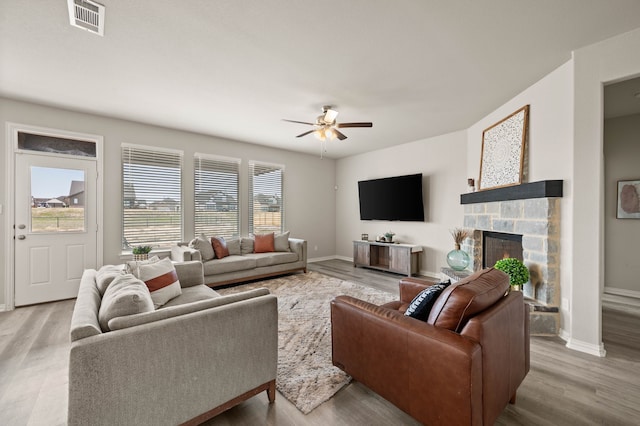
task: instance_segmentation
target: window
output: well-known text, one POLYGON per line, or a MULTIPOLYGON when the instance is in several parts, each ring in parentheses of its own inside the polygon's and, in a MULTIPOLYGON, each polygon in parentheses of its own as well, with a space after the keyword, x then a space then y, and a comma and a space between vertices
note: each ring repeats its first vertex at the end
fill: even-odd
POLYGON ((283 228, 284 220, 283 183, 284 166, 254 162, 249 162, 249 232, 255 234, 270 232, 282 232, 283 228))
POLYGON ((239 236, 239 205, 238 200, 240 159, 207 156, 202 154, 196 154, 194 160, 194 177, 195 227, 196 235, 204 234, 208 236, 221 236, 227 238, 239 236))
POLYGON ((137 245, 150 245, 155 248, 169 248, 172 244, 181 240, 182 234, 182 215, 181 176, 183 160, 183 153, 179 151, 129 145, 122 145, 123 240, 123 249, 128 250, 137 245))

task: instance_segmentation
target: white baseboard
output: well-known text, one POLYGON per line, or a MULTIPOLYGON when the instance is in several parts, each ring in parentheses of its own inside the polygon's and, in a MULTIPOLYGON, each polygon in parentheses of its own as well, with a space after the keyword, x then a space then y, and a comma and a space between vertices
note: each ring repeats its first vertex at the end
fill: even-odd
POLYGON ((353 263, 353 258, 351 257, 336 255, 332 258, 334 259, 346 261, 352 263, 353 263))
MULTIPOLYGON (((318 262, 331 260, 340 259, 340 257, 338 256, 332 255, 334 256, 329 256, 319 257, 308 259, 307 260, 308 263, 313 263, 318 262)), ((343 260, 348 260, 352 261, 349 259, 345 259, 343 260)))
POLYGON ((569 338, 565 346, 570 349, 586 353, 592 355, 600 357, 606 357, 606 351, 602 342, 598 346, 587 342, 580 341, 575 339, 569 338))
POLYGON ((558 336, 566 342, 568 342, 570 339, 570 335, 565 329, 561 328, 560 329, 558 335, 558 336))
POLYGON ((0 304, 0 312, 7 311, 8 311, 8 310, 5 304, 0 304))
POLYGON ((606 287, 605 285, 604 289, 604 293, 614 295, 640 299, 640 291, 630 290, 611 287, 606 287))

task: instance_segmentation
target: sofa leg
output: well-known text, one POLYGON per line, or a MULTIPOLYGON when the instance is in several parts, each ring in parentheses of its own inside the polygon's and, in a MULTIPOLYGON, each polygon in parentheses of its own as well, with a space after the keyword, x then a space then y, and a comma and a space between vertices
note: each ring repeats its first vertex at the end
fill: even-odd
POLYGON ((509 401, 510 404, 515 404, 516 402, 516 396, 517 392, 514 392, 514 393, 510 400, 509 401))
POLYGON ((276 388, 275 380, 274 380, 270 382, 269 382, 267 390, 268 399, 270 403, 271 403, 275 402, 276 388))

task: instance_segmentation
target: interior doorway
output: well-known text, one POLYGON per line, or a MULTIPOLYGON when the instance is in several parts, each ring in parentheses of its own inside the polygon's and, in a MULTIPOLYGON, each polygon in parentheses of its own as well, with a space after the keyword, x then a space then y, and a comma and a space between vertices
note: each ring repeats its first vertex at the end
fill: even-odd
POLYGON ((9 178, 10 209, 7 228, 14 231, 9 250, 8 275, 5 298, 8 308, 76 297, 82 273, 86 268, 96 268, 102 264, 102 201, 101 161, 102 140, 99 136, 9 124, 11 160, 9 178))

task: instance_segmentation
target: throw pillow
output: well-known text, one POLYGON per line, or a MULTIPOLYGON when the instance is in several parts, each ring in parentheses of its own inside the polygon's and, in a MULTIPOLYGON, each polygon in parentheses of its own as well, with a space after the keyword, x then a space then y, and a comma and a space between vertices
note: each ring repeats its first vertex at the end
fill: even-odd
POLYGON ((113 280, 120 275, 124 274, 124 270, 122 266, 112 265, 105 265, 98 269, 96 276, 96 284, 101 296, 103 296, 106 290, 113 280))
POLYGON ((255 242, 254 243, 254 253, 262 253, 273 252, 275 251, 274 242, 274 233, 268 233, 264 234, 256 234, 254 237, 255 242))
POLYGON ((165 258, 157 262, 139 266, 140 280, 144 281, 150 292, 153 303, 156 309, 163 305, 173 298, 182 294, 181 288, 174 265, 169 258, 165 258))
POLYGON ((160 259, 156 254, 148 259, 143 261, 128 261, 127 263, 127 267, 126 272, 133 274, 136 278, 139 278, 139 266, 144 265, 155 263, 159 261, 160 259))
POLYGON ((153 311, 154 305, 151 296, 147 287, 143 282, 136 278, 131 274, 121 274, 115 278, 106 289, 100 305, 98 316, 99 324, 103 331, 109 331, 108 324, 109 320, 118 317, 153 311))
POLYGON ((446 287, 450 285, 450 279, 445 282, 441 282, 433 285, 423 290, 414 298, 405 312, 405 315, 424 321, 426 321, 431 310, 437 298, 446 287))
POLYGON ((255 252, 254 251, 254 242, 253 238, 250 238, 245 237, 241 238, 241 254, 244 255, 255 252))
POLYGON ((226 240, 227 247, 229 252, 229 255, 241 255, 241 242, 240 238, 231 238, 233 239, 226 240))
POLYGON ((283 233, 277 234, 274 237, 274 247, 275 251, 280 252, 288 252, 290 251, 289 244, 289 239, 290 231, 288 231, 283 233))
POLYGON ((215 256, 214 249, 209 239, 203 234, 201 234, 195 238, 190 242, 189 247, 193 248, 199 251, 201 255, 203 261, 207 261, 213 259, 215 256))
POLYGON ((229 256, 229 251, 227 247, 227 243, 223 237, 211 237, 211 244, 215 253, 215 257, 221 259, 225 257, 229 256))

